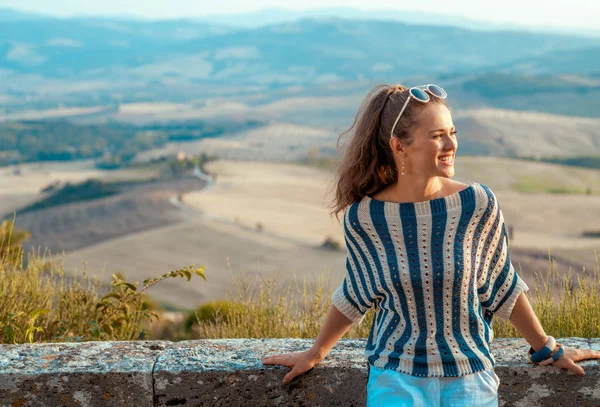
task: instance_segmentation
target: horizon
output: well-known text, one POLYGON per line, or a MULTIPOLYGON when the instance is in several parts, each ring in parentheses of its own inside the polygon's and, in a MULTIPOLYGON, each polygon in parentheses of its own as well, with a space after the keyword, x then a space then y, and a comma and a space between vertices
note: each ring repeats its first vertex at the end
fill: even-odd
POLYGON ((135 0, 122 1, 106 0, 102 3, 71 0, 63 1, 58 5, 39 0, 30 0, 26 6, 13 0, 0 0, 0 6, 26 13, 36 13, 58 18, 89 17, 126 18, 148 20, 198 19, 271 11, 295 13, 312 13, 322 10, 337 9, 362 10, 370 12, 411 13, 429 13, 461 18, 479 22, 537 28, 563 29, 600 30, 600 8, 594 7, 592 1, 579 1, 576 7, 567 8, 546 4, 541 0, 530 0, 526 2, 515 0, 510 0, 502 9, 496 10, 490 15, 488 7, 471 0, 466 0, 450 5, 444 3, 440 4, 433 0, 421 2, 419 8, 398 8, 389 0, 378 0, 365 7, 364 3, 353 0, 340 3, 335 0, 316 1, 308 0, 302 3, 304 7, 283 7, 271 0, 260 0, 250 3, 243 0, 225 0, 218 4, 202 5, 186 0, 172 0, 168 5, 158 2, 135 0), (572 25, 564 24, 565 21, 576 22, 572 25), (520 10, 516 14, 511 10, 520 10))

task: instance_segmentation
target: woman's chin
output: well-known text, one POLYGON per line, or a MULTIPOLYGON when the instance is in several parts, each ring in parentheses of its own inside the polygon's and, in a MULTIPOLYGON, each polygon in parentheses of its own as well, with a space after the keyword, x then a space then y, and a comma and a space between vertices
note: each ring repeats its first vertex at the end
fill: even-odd
POLYGON ((443 168, 441 168, 439 169, 440 175, 441 176, 448 178, 449 178, 453 177, 455 173, 454 168, 454 166, 447 166, 443 168))

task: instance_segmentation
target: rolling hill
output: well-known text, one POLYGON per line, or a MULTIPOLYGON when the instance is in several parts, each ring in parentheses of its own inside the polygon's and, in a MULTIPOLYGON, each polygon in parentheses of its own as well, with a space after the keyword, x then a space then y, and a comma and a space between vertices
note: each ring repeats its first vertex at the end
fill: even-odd
POLYGON ((120 72, 124 69, 167 64, 175 68, 182 63, 192 64, 186 57, 195 55, 195 69, 204 69, 207 81, 226 81, 243 78, 244 84, 259 83, 312 83, 332 78, 347 79, 406 76, 418 74, 438 74, 452 72, 467 72, 552 52, 582 49, 600 45, 600 38, 504 31, 484 32, 445 26, 417 26, 395 21, 347 20, 330 18, 310 19, 250 29, 233 29, 203 22, 187 21, 139 21, 73 18, 69 19, 45 18, 38 20, 5 21, 0 27, 0 38, 6 38, 0 44, 0 68, 49 77, 99 77, 120 72))
POLYGON ((114 119, 120 104, 156 102, 188 103, 197 106, 213 98, 217 104, 224 99, 256 106, 292 97, 344 97, 351 90, 363 94, 373 85, 380 82, 412 84, 435 81, 448 89, 457 108, 486 107, 594 117, 600 117, 600 79, 598 75, 600 38, 519 31, 479 31, 455 27, 434 19, 437 24, 408 24, 400 21, 332 18, 308 18, 258 27, 224 26, 221 21, 171 20, 149 21, 121 18, 56 18, 2 10, 3 21, 0 25, 0 112, 0 120, 19 120, 23 117, 36 119, 40 110, 52 110, 52 115, 61 115, 61 109, 94 108, 93 118, 101 122, 114 119))

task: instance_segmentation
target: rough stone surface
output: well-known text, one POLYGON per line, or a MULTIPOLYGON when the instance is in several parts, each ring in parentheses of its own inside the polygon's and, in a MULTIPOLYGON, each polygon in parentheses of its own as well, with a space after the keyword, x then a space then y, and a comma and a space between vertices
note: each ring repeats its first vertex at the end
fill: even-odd
MULTIPOLYGON (((342 340, 334 347, 325 360, 287 385, 282 384, 283 376, 290 370, 286 366, 262 365, 263 356, 307 350, 315 340, 309 339, 222 339, 173 342, 165 341, 105 342, 0 345, 0 407, 12 406, 225 406, 365 406, 368 365, 363 353, 366 340, 342 340)), ((496 361, 495 370, 501 381, 499 391, 500 407, 559 406, 600 407, 600 364, 598 360, 578 362, 586 371, 584 378, 554 366, 538 366, 528 361, 527 354, 529 346, 524 339, 495 338, 491 345, 496 361)), ((600 350, 600 339, 570 338, 556 338, 567 347, 600 350)))
POLYGON ((367 363, 362 354, 366 340, 341 340, 331 351, 324 361, 286 386, 282 385, 282 379, 289 369, 285 367, 272 365, 262 365, 261 358, 267 355, 300 351, 309 348, 315 340, 287 339, 229 339, 184 341, 175 343, 159 356, 155 369, 155 406, 170 406, 174 405, 199 406, 364 406, 367 377, 367 363))
POLYGON ((160 351, 171 342, 140 341, 138 342, 116 341, 110 342, 57 343, 10 345, 0 345, 0 406, 18 407, 23 406, 49 407, 64 406, 153 406, 153 389, 152 370, 160 351))

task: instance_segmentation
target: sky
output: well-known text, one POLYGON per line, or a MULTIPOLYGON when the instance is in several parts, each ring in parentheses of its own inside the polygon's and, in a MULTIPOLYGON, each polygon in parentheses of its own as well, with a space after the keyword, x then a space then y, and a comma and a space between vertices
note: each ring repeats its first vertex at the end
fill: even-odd
MULTIPOLYGON (((342 6, 360 9, 391 9, 409 11, 420 11, 459 15, 477 20, 524 25, 547 26, 559 28, 580 28, 600 30, 600 0, 572 0, 568 1, 546 0, 506 0, 493 2, 477 0, 420 0, 412 2, 393 0, 302 0, 301 2, 284 4, 286 9, 295 10, 342 6)), ((185 17, 202 17, 213 14, 224 14, 250 12, 270 7, 281 8, 282 0, 222 0, 218 1, 202 0, 69 0, 50 1, 46 0, 0 0, 0 7, 8 7, 24 11, 32 11, 64 17, 76 15, 131 16, 155 19, 185 17)))

